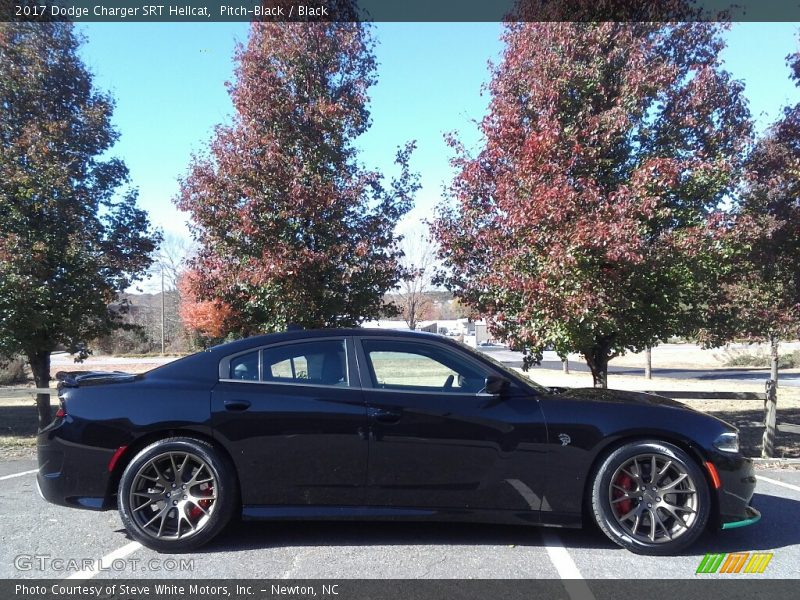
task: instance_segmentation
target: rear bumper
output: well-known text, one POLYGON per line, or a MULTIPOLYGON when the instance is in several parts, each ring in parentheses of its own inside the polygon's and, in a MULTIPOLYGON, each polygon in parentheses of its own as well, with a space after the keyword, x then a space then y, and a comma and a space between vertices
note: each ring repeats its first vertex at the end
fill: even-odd
POLYGON ((761 517, 761 513, 749 505, 755 490, 756 480, 752 459, 737 455, 729 456, 717 455, 713 461, 719 475, 721 485, 717 492, 719 523, 720 529, 727 529, 745 526, 756 523, 761 517))
POLYGON ((40 495, 46 500, 55 504, 92 510, 106 510, 114 507, 108 492, 110 477, 108 465, 114 451, 80 445, 60 438, 60 423, 55 423, 41 431, 37 439, 37 451, 39 471, 37 475, 37 485, 40 495))

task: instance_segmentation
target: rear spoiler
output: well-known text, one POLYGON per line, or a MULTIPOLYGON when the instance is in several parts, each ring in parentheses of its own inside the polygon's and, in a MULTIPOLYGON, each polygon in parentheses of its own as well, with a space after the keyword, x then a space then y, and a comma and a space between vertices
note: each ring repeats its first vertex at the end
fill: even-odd
POLYGON ((131 381, 135 380, 135 375, 119 371, 59 371, 55 376, 58 383, 58 388, 66 387, 71 388, 79 387, 82 385, 90 385, 102 383, 119 383, 131 381))

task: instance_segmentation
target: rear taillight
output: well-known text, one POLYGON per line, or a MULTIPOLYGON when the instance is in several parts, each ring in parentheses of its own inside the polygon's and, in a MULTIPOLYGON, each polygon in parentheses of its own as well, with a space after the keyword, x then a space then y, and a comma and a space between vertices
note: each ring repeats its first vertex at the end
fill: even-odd
POLYGON ((63 397, 59 396, 59 407, 54 415, 56 419, 60 418, 64 418, 67 414, 64 399, 63 397))

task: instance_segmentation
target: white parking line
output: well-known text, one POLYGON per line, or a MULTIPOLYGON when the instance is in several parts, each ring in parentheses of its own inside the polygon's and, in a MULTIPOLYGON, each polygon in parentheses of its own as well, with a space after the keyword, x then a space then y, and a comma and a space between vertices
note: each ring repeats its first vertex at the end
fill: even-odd
POLYGON ((583 578, 577 566, 557 535, 551 531, 542 530, 542 539, 551 562, 557 571, 567 593, 571 600, 595 600, 595 597, 583 578))
POLYGON ((770 478, 758 475, 755 477, 759 480, 765 481, 772 484, 790 489, 796 491, 800 492, 800 486, 794 485, 770 478))
POLYGON ((110 553, 94 563, 94 565, 90 568, 79 571, 66 578, 72 580, 83 580, 90 579, 97 575, 102 568, 109 568, 112 563, 116 560, 123 559, 138 549, 142 547, 139 542, 130 542, 130 543, 110 553))
POLYGON ((32 470, 26 471, 8 475, 0 477, 0 481, 6 480, 27 475, 35 473, 37 473, 38 469, 34 469, 32 470))

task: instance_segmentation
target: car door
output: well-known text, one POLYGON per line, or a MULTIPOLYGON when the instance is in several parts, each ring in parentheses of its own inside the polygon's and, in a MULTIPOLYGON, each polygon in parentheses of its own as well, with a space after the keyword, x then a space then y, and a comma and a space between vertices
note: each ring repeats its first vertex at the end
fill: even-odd
POLYGON ((450 344, 401 338, 364 336, 358 339, 358 354, 370 422, 370 446, 368 468, 367 503, 374 506, 474 509, 507 509, 538 512, 544 483, 542 474, 546 455, 546 429, 538 402, 530 391, 513 382, 501 397, 483 393, 487 376, 501 373, 450 344))
POLYGON ((226 446, 237 464, 244 505, 363 505, 367 462, 367 417, 352 349, 352 339, 326 337, 280 343, 226 357, 220 364, 220 381, 212 392, 212 420, 215 434, 226 446))

